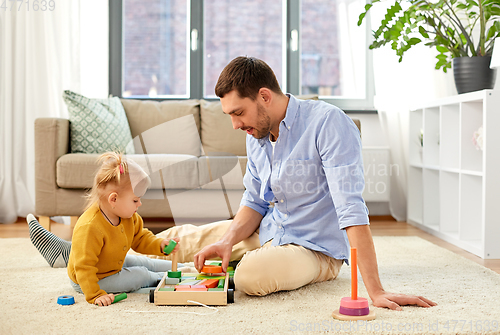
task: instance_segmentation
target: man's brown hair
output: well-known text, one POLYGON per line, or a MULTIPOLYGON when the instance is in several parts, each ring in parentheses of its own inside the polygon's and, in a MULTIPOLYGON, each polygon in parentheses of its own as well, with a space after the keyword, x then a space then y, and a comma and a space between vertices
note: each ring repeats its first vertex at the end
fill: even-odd
POLYGON ((269 89, 275 93, 282 94, 281 89, 274 73, 270 67, 262 60, 252 57, 241 56, 234 59, 224 68, 219 77, 215 88, 215 92, 218 97, 222 98, 232 90, 236 90, 238 94, 241 98, 246 98, 255 99, 260 89, 264 87, 269 89))

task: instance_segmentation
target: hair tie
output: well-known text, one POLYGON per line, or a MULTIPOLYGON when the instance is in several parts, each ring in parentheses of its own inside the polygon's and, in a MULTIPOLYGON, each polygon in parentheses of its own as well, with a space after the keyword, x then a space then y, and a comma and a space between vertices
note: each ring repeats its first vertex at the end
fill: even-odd
POLYGON ((124 170, 122 165, 120 164, 119 168, 120 174, 124 174, 124 170))

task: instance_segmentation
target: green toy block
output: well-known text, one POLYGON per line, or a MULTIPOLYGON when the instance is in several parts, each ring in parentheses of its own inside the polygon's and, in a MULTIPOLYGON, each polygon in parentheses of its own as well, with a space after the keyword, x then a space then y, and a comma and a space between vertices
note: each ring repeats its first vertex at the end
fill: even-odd
POLYGON ((167 273, 168 278, 181 278, 182 274, 181 271, 173 271, 169 270, 167 273))
POLYGON ((114 303, 118 302, 127 298, 127 294, 125 293, 120 293, 122 294, 115 295, 114 299, 112 303, 114 303))
POLYGON ((169 255, 175 248, 177 244, 178 243, 174 240, 170 240, 169 244, 166 246, 165 246, 164 250, 163 250, 166 255, 169 255))
POLYGON ((223 279, 219 279, 219 283, 217 288, 224 288, 225 280, 223 279))
POLYGON ((203 279, 225 279, 225 276, 210 276, 201 274, 197 276, 196 279, 200 280, 203 279))
POLYGON ((224 288, 220 288, 219 287, 215 288, 208 288, 208 291, 224 291, 224 288))
POLYGON ((158 291, 175 291, 175 288, 173 287, 163 287, 158 289, 160 290, 158 291))

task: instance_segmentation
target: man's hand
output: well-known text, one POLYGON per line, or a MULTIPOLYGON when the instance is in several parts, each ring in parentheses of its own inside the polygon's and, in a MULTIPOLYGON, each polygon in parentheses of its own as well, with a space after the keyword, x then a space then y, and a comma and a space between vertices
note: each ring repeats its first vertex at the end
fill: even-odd
POLYGON ((436 303, 428 299, 421 296, 417 296, 400 294, 389 293, 384 291, 384 292, 378 295, 372 296, 373 305, 377 307, 382 307, 389 308, 393 310, 401 311, 403 309, 399 306, 408 305, 415 305, 426 308, 429 307, 436 306, 436 303))
POLYGON ((379 277, 378 268, 375 250, 371 233, 369 226, 365 225, 348 227, 346 230, 351 247, 356 247, 358 256, 358 266, 363 279, 364 284, 372 301, 374 306, 379 307, 384 307, 396 310, 401 310, 401 305, 416 305, 422 307, 429 307, 437 305, 437 304, 423 297, 400 294, 387 293, 383 288, 379 277))
POLYGON ((259 226, 263 216, 255 210, 245 206, 241 206, 234 218, 233 221, 228 230, 219 241, 205 247, 194 256, 194 266, 200 273, 206 260, 215 257, 220 257, 222 260, 222 270, 226 273, 232 252, 232 246, 247 238, 255 232, 259 226))
POLYGON ((97 298, 94 303, 97 305, 102 306, 108 306, 112 304, 114 300, 114 294, 106 294, 108 295, 104 295, 97 298))
POLYGON ((230 259, 232 251, 232 245, 229 243, 220 241, 213 244, 209 245, 205 247, 199 252, 194 256, 194 265, 198 272, 201 272, 202 268, 205 264, 205 260, 215 257, 220 257, 222 260, 222 268, 223 272, 226 272, 230 259))

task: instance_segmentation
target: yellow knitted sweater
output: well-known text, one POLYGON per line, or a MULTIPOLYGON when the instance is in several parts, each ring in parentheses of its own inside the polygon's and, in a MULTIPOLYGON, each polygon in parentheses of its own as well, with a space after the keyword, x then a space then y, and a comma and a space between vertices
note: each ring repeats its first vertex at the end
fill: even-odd
POLYGON ((130 219, 122 219, 118 226, 111 225, 102 214, 98 205, 94 204, 79 218, 75 226, 72 239, 72 245, 67 270, 70 279, 75 283, 79 284, 88 302, 93 304, 96 298, 108 294, 100 288, 97 282, 101 279, 117 273, 121 271, 125 257, 130 248, 140 253, 146 254, 163 255, 161 251, 161 243, 163 239, 154 236, 152 232, 144 228, 142 218, 136 212, 130 219))

